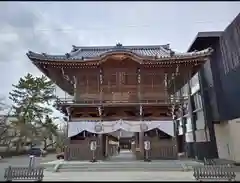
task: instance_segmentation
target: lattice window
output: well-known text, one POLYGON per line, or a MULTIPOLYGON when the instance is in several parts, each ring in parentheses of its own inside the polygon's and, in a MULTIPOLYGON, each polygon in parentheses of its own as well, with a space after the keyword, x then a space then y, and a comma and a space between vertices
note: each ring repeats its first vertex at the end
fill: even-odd
POLYGON ((78 84, 80 85, 78 86, 86 86, 87 84, 87 76, 85 75, 81 76, 80 76, 78 84))
POLYGON ((130 74, 123 72, 121 74, 121 79, 122 77, 121 83, 127 85, 136 85, 137 83, 137 74, 130 74))
POLYGON ((155 85, 159 85, 164 84, 164 76, 160 74, 154 73, 152 75, 152 84, 155 85))
POLYGON ((117 83, 117 74, 116 73, 114 74, 107 74, 103 76, 103 84, 106 85, 116 85, 117 83))
POLYGON ((141 84, 146 85, 152 85, 152 74, 151 73, 145 74, 145 73, 141 75, 141 84))
POLYGON ((200 92, 197 92, 197 93, 193 95, 194 104, 193 105, 193 110, 197 110, 202 108, 202 103, 201 96, 200 92))
POLYGON ((89 74, 87 80, 88 78, 88 86, 92 88, 91 89, 95 90, 98 89, 99 81, 99 76, 95 74, 91 74, 90 76, 89 74))

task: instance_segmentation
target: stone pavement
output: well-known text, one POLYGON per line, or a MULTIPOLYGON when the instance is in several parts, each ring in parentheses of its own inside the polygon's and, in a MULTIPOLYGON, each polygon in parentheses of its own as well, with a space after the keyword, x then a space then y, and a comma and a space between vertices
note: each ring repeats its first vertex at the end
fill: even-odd
MULTIPOLYGON (((123 151, 118 155, 113 157, 106 161, 99 161, 94 164, 88 161, 76 161, 64 162, 63 160, 59 160, 50 162, 43 164, 55 165, 61 162, 75 167, 76 171, 75 172, 71 170, 67 171, 56 172, 50 171, 44 171, 44 181, 195 181, 193 176, 193 172, 187 168, 199 163, 189 160, 156 160, 149 163, 145 163, 135 159, 131 152, 127 151, 123 151), (175 167, 177 165, 184 169, 188 169, 190 171, 178 171, 174 170, 170 171, 166 168, 172 167, 171 166, 175 167), (151 171, 155 166, 157 167, 157 171, 151 171), (131 164, 132 169, 130 172, 128 168, 131 164), (165 171, 160 171, 161 167, 165 169, 165 171), (142 165, 143 169, 139 170, 142 165), (112 166, 114 163, 116 167, 112 166), (94 166, 96 168, 90 168, 94 166), (105 169, 104 171, 100 169, 105 169), (75 166, 78 165, 78 168, 75 166), (109 171, 109 167, 111 168, 109 171), (105 168, 108 167, 108 169, 105 168)), ((236 180, 240 180, 240 173, 237 173, 237 177, 236 180)))
MULTIPOLYGON (((68 172, 54 173, 45 171, 44 173, 44 177, 43 181, 196 181, 193 176, 193 172, 192 171, 188 172, 178 172, 180 171, 175 172, 171 171, 171 172, 132 172, 134 171, 128 172, 68 172)), ((240 173, 237 173, 236 181, 240 181, 240 173)))
POLYGON ((193 173, 191 172, 172 172, 174 171, 168 172, 132 172, 134 171, 128 172, 69 172, 53 173, 45 171, 44 173, 44 177, 43 181, 175 181, 179 180, 182 181, 194 181, 193 173))

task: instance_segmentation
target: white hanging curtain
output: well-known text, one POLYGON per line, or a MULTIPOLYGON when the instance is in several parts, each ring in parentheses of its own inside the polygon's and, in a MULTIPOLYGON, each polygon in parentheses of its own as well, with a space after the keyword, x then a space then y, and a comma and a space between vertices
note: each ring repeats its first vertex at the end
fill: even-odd
POLYGON ((173 121, 129 121, 120 120, 116 121, 112 121, 98 122, 80 121, 76 122, 73 121, 68 123, 68 137, 71 137, 76 135, 82 132, 83 131, 87 131, 92 133, 101 134, 111 133, 117 131, 121 129, 128 132, 143 132, 153 130, 151 129, 157 128, 171 136, 174 136, 174 130, 173 121))

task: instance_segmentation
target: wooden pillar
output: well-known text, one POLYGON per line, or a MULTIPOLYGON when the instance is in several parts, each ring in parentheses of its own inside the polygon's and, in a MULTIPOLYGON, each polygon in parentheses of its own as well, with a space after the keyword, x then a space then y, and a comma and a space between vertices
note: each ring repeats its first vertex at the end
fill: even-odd
MULTIPOLYGON (((139 147, 141 152, 143 153, 144 151, 143 142, 144 144, 144 132, 140 132, 139 135, 139 147)), ((142 122, 142 116, 143 110, 141 104, 139 110, 140 121, 142 122)))
POLYGON ((77 90, 78 80, 76 76, 73 76, 74 82, 73 84, 74 88, 74 101, 78 100, 77 99, 77 90))
MULTIPOLYGON (((100 143, 100 149, 102 157, 105 157, 106 155, 106 137, 105 139, 106 135, 104 134, 99 134, 98 136, 100 143)), ((101 123, 102 121, 102 109, 103 108, 99 107, 97 109, 99 113, 99 117, 101 117, 99 119, 101 123)))
POLYGON ((105 140, 105 144, 106 150, 105 148, 106 156, 107 158, 109 155, 108 151, 109 153, 109 138, 107 134, 105 140))
MULTIPOLYGON (((140 68, 138 68, 137 71, 137 77, 138 81, 137 79, 138 85, 137 84, 138 89, 138 100, 141 104, 141 86, 140 88, 141 79, 140 68)), ((138 131, 136 134, 136 141, 137 139, 136 143, 136 147, 141 149, 140 144, 141 144, 140 141, 140 134, 138 131)))
MULTIPOLYGON (((100 136, 99 134, 100 142, 101 150, 103 158, 107 156, 107 138, 106 134, 101 134, 100 136)), ((102 88, 103 81, 103 77, 102 70, 100 67, 99 74, 99 80, 98 84, 99 83, 100 99, 100 103, 102 103, 103 99, 103 86, 102 88)), ((98 109, 100 120, 101 123, 103 121, 102 116, 102 106, 101 106, 99 107, 98 108, 98 109)))
POLYGON ((70 157, 69 158, 70 152, 69 154, 70 148, 70 146, 69 148, 71 138, 69 137, 68 136, 69 123, 71 120, 71 111, 69 107, 67 108, 67 112, 69 119, 67 122, 67 137, 64 143, 65 144, 64 153, 64 160, 68 161, 70 157))
POLYGON ((144 141, 144 132, 140 132, 139 135, 139 146, 141 153, 144 153, 144 149, 143 145, 144 141))
MULTIPOLYGON (((141 70, 139 67, 137 74, 138 72, 138 98, 140 102, 140 104, 142 100, 141 91, 141 70)), ((144 139, 144 132, 140 132, 139 135, 139 147, 141 154, 144 153, 144 149, 143 145, 144 139)), ((139 118, 142 123, 143 108, 142 105, 140 105, 139 108, 139 118)))
POLYGON ((103 75, 102 70, 100 67, 99 74, 99 85, 100 99, 100 100, 102 104, 103 96, 103 86, 102 88, 103 80, 103 75))

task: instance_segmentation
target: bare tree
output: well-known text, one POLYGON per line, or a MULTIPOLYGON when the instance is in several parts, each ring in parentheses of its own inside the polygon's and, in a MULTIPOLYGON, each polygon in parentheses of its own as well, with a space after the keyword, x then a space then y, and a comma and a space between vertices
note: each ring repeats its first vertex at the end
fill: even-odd
POLYGON ((67 123, 62 121, 63 123, 59 129, 58 136, 57 135, 56 145, 58 149, 59 147, 60 151, 63 151, 65 145, 68 138, 67 135, 67 123))
POLYGON ((7 144, 7 149, 9 149, 11 143, 10 143, 12 139, 11 133, 10 135, 9 132, 10 127, 11 129, 11 125, 12 124, 8 123, 9 116, 11 116, 12 108, 12 107, 8 105, 4 102, 5 98, 3 97, 1 97, 0 100, 0 112, 8 111, 7 112, 6 114, 2 114, 1 118, 0 119, 0 144, 3 145, 7 144))

